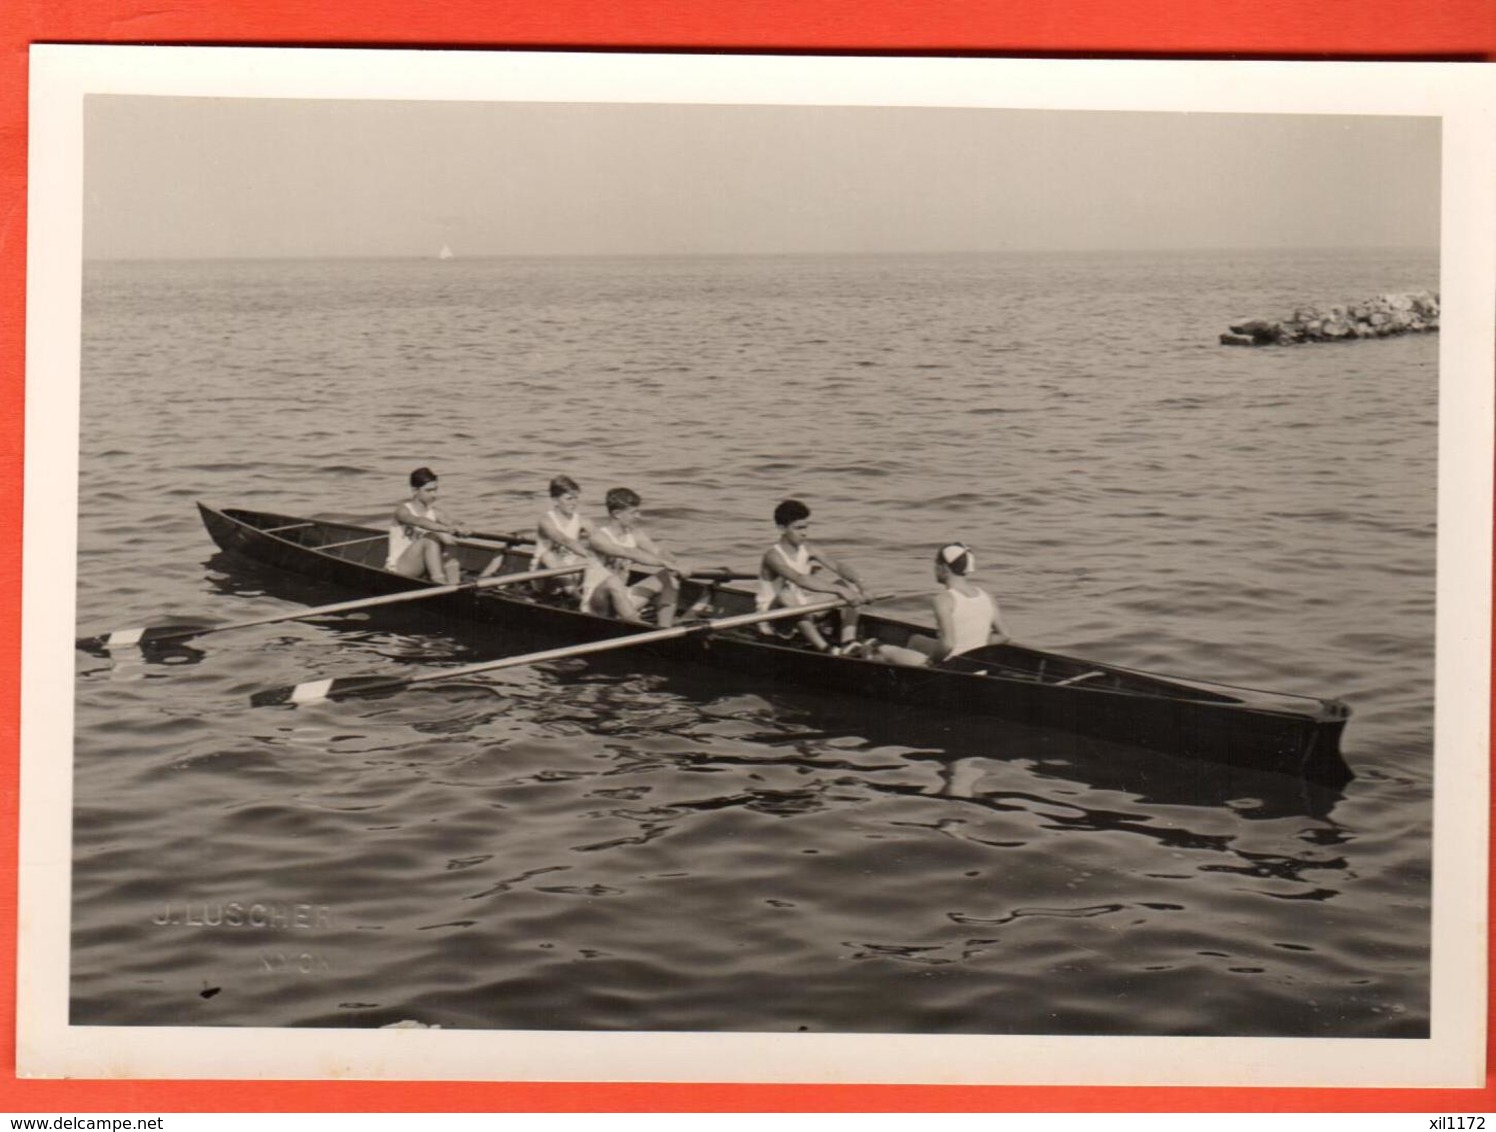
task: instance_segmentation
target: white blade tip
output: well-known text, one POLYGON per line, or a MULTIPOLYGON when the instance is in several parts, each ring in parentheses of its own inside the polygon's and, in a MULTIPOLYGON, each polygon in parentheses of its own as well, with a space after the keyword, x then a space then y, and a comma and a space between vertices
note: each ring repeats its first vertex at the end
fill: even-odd
POLYGON ((315 702, 325 699, 333 683, 332 678, 295 685, 289 698, 289 703, 300 704, 315 702))

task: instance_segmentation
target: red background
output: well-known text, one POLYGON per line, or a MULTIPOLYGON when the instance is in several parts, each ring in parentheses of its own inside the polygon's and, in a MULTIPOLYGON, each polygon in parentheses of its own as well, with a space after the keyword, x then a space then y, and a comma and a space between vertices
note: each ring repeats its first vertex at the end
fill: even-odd
MULTIPOLYGON (((425 5, 407 0, 178 0, 0 0, 0 401, 0 470, 18 501, 22 472, 27 48, 34 42, 700 50, 1001 55, 1230 58, 1496 60, 1496 0, 1133 0, 860 0, 611 0, 451 0, 425 5)), ((1488 1060, 1486 1087, 1476 1090, 1352 1090, 599 1084, 296 1083, 17 1081, 14 1076, 16 861, 20 562, 8 555, 0 564, 0 899, 0 1112, 321 1111, 1044 1111, 1055 1112, 1179 1111, 1488 1112, 1495 1110, 1488 1060)))

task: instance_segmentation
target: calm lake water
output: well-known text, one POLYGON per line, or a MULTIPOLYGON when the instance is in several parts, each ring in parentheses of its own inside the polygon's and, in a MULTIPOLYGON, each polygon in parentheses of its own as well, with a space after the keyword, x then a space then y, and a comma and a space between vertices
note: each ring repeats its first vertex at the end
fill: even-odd
MULTIPOLYGON (((1432 253, 1290 253, 109 263, 85 271, 79 632, 177 619, 238 619, 350 596, 216 552, 193 501, 382 523, 421 463, 441 472, 447 507, 483 530, 532 529, 552 474, 576 477, 593 514, 609 486, 639 489, 653 531, 698 564, 751 567, 774 537, 773 504, 791 494, 811 503, 817 537, 859 565, 875 590, 928 590, 932 548, 963 539, 1021 641, 1136 667, 1347 700, 1354 712, 1343 746, 1357 777, 1341 794, 1014 727, 783 689, 626 656, 532 668, 384 699, 274 709, 247 706, 255 689, 423 658, 436 665, 503 655, 537 643, 467 634, 410 609, 205 636, 173 658, 77 656, 71 1018, 77 1024, 372 1027, 403 1020, 465 1028, 1415 1037, 1428 1033, 1437 336, 1257 351, 1216 345, 1228 322, 1438 284, 1432 253)), ((889 608, 923 617, 927 602, 911 597, 889 608)))

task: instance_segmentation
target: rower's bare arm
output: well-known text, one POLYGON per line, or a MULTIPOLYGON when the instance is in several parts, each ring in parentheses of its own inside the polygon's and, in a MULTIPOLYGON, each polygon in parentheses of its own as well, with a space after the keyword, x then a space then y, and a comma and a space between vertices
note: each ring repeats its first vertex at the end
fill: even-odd
POLYGON ((669 566, 668 557, 649 536, 641 531, 637 531, 635 537, 636 541, 634 561, 647 566, 669 566))
POLYGON ((642 532, 636 532, 636 544, 632 546, 621 544, 612 537, 605 528, 598 528, 593 537, 593 546, 602 556, 626 560, 642 567, 662 567, 670 569, 676 569, 673 559, 658 548, 649 537, 642 532))
POLYGON ((649 536, 641 532, 638 537, 640 547, 657 559, 657 564, 677 574, 684 575, 690 571, 674 553, 661 547, 649 536))
POLYGON ((541 517, 539 525, 540 533, 554 543, 581 557, 589 556, 589 548, 584 540, 590 533, 590 529, 584 520, 579 528, 579 538, 572 538, 560 529, 548 514, 541 517))
POLYGON ((839 577, 827 579, 824 573, 819 575, 814 572, 803 572, 790 565, 771 550, 764 558, 763 563, 765 571, 769 576, 780 578, 793 584, 806 591, 830 594, 837 596, 846 596, 847 583, 839 577))
POLYGON ((999 644, 1004 644, 1011 640, 1011 636, 1001 619, 999 609, 996 601, 992 601, 992 613, 990 635, 990 643, 999 644))
POLYGON ((602 557, 620 559, 645 565, 660 565, 654 556, 643 550, 642 546, 627 546, 616 541, 609 533, 606 527, 599 527, 593 532, 592 545, 595 552, 602 557))
POLYGON ((440 522, 445 523, 446 532, 457 536, 466 536, 472 533, 470 528, 445 510, 438 508, 436 513, 440 522))
POLYGON ((429 518, 416 512, 407 504, 401 504, 395 513, 397 521, 409 526, 439 534, 452 534, 457 532, 456 526, 448 521, 438 511, 436 519, 429 518))
POLYGON ((941 661, 950 655, 955 646, 956 634, 954 611, 954 601, 947 591, 934 595, 932 602, 937 622, 939 641, 938 651, 931 659, 935 662, 941 661))
POLYGON ((864 583, 859 573, 850 564, 822 552, 815 548, 811 553, 812 560, 821 563, 826 569, 835 574, 865 595, 864 583))

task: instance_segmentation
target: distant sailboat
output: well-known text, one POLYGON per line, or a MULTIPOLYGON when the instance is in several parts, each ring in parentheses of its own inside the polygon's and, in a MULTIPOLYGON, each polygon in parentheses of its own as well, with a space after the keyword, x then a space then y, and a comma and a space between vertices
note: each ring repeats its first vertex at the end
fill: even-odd
POLYGON ((441 247, 438 253, 438 259, 445 261, 454 258, 454 254, 450 247, 444 243, 441 247))

